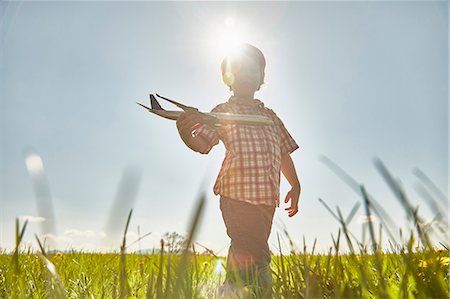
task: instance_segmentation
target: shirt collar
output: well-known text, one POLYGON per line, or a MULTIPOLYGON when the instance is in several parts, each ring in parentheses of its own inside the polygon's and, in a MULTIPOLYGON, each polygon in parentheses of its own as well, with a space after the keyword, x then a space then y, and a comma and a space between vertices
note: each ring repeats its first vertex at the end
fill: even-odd
POLYGON ((258 106, 262 108, 264 107, 264 103, 257 99, 247 100, 242 100, 239 98, 235 96, 231 96, 228 101, 231 104, 233 104, 241 106, 245 106, 253 108, 258 106))

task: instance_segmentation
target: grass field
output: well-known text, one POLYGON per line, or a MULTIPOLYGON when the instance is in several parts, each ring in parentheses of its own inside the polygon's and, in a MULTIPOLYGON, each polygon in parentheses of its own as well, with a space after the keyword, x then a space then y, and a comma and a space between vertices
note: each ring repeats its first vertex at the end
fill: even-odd
MULTIPOLYGON (((182 255, 156 254, 126 254, 123 262, 119 253, 100 254, 79 252, 42 255, 22 252, 18 257, 19 271, 14 270, 13 255, 0 254, 0 298, 7 298, 125 298, 216 298, 217 289, 224 279, 223 268, 219 265, 225 261, 219 257, 187 254, 185 262, 182 255)), ((427 250, 416 252, 411 244, 396 253, 362 254, 339 254, 335 252, 326 255, 294 253, 288 256, 277 255, 272 258, 273 283, 274 298, 449 298, 449 252, 445 250, 427 250)), ((241 294, 242 298, 253 298, 249 290, 246 297, 241 294)))
MULTIPOLYGON (((363 186, 359 185, 334 165, 329 165, 348 183, 360 192, 367 220, 375 213, 380 222, 378 240, 372 220, 364 224, 370 238, 369 243, 361 242, 349 230, 348 225, 360 204, 355 206, 345 220, 339 208, 334 211, 322 200, 320 201, 341 226, 337 234, 332 237, 333 243, 327 254, 315 253, 315 244, 303 244, 303 249, 296 250, 287 231, 282 236, 278 236, 278 248, 274 250, 271 263, 274 298, 449 298, 449 278, 450 252, 448 246, 448 228, 447 211, 436 208, 436 215, 432 223, 425 223, 419 214, 417 208, 413 208, 401 187, 381 162, 377 160, 376 165, 385 180, 406 211, 413 230, 404 235, 409 241, 397 242, 388 216, 374 198, 369 195, 363 186), (280 238, 291 243, 290 255, 283 254, 280 238), (390 248, 382 248, 381 239, 382 230, 389 236, 390 248), (346 250, 342 252, 344 242, 346 250)), ((39 252, 21 248, 20 244, 26 231, 27 221, 22 226, 16 220, 16 245, 13 252, 0 251, 0 298, 255 298, 255 286, 240 288, 227 297, 218 297, 217 292, 224 279, 225 258, 216 256, 211 250, 207 255, 197 253, 194 240, 206 198, 202 195, 198 200, 184 244, 179 255, 168 252, 170 245, 162 242, 157 254, 135 254, 126 252, 128 227, 132 214, 131 210, 123 234, 123 240, 118 253, 47 252, 40 239, 36 236, 39 252)), ((444 205, 429 197, 435 207, 444 205)))

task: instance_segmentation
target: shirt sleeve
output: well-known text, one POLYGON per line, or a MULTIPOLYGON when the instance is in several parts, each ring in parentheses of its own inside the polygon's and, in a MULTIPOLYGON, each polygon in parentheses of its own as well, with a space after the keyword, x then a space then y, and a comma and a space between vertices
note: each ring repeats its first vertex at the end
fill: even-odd
MULTIPOLYGON (((212 148, 213 147, 219 143, 220 137, 216 129, 210 126, 203 124, 200 125, 200 126, 193 131, 193 135, 197 138, 199 137, 203 139, 207 144, 208 145, 206 150, 200 153, 204 154, 208 154, 212 148)), ((218 110, 217 106, 210 111, 212 112, 219 112, 216 110, 218 110)))
POLYGON ((296 144, 296 142, 290 134, 279 117, 277 115, 276 117, 276 124, 280 133, 280 141, 281 155, 283 156, 286 154, 290 154, 300 147, 296 144))

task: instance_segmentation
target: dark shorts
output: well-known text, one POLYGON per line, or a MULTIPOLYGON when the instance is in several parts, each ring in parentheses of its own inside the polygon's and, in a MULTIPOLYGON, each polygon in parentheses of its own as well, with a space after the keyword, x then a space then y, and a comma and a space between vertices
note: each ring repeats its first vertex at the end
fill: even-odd
POLYGON ((228 235, 231 239, 231 243, 228 254, 227 263, 228 270, 236 268, 230 263, 235 262, 235 265, 240 269, 251 266, 265 266, 269 264, 271 259, 268 243, 268 239, 270 234, 275 210, 275 206, 259 205, 252 204, 242 201, 221 197, 220 200, 220 207, 228 235))

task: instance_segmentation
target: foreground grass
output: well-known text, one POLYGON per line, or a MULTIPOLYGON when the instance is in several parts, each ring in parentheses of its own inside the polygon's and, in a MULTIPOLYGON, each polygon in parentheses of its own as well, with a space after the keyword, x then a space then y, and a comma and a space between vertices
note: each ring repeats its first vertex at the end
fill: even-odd
MULTIPOLYGON (((365 188, 331 161, 325 158, 325 163, 362 197, 362 202, 368 222, 363 225, 363 231, 370 235, 370 243, 358 240, 348 228, 361 203, 356 203, 345 219, 339 207, 334 212, 323 200, 319 200, 340 225, 337 236, 332 236, 333 246, 327 254, 314 254, 315 241, 309 254, 303 245, 303 252, 296 252, 286 229, 284 233, 292 248, 290 256, 283 255, 278 237, 279 252, 272 257, 273 298, 449 298, 449 268, 450 262, 448 220, 448 200, 423 173, 416 171, 422 182, 434 195, 426 193, 425 200, 435 213, 433 220, 427 223, 419 214, 418 208, 411 203, 402 186, 379 159, 374 161, 383 178, 401 204, 412 228, 408 242, 400 244, 396 240, 403 240, 403 234, 385 210, 365 188), (384 230, 389 236, 390 251, 382 251, 382 234, 384 230), (375 237, 375 227, 372 219, 373 215, 379 218, 379 238, 375 237), (342 254, 341 245, 345 241, 348 253, 342 254), (395 235, 394 231, 399 231, 400 236, 395 235)), ((26 220, 22 227, 16 219, 16 242, 14 250, 10 255, 0 250, 0 298, 218 298, 217 291, 224 279, 224 258, 217 257, 211 250, 212 256, 197 255, 193 243, 206 198, 204 194, 198 199, 183 247, 179 254, 167 254, 163 241, 158 254, 126 254, 127 245, 126 238, 132 210, 128 216, 119 253, 102 254, 77 252, 51 254, 46 251, 39 238, 35 235, 41 253, 25 252, 19 248, 28 224, 26 220)), ((221 298, 254 298, 255 286, 250 286, 238 292, 221 298)))
MULTIPOLYGON (((16 273, 11 266, 12 255, 0 255, 0 298, 45 298, 52 297, 87 298, 116 298, 120 297, 141 298, 149 297, 154 298, 171 297, 176 279, 177 270, 180 260, 180 256, 159 254, 126 254, 126 294, 120 294, 121 275, 120 254, 74 253, 59 253, 47 255, 47 259, 51 264, 45 262, 41 254, 19 254, 20 272, 16 273), (63 294, 58 294, 58 287, 62 288, 63 294)), ((219 284, 219 280, 223 279, 220 274, 214 275, 215 259, 207 256, 191 256, 185 275, 191 283, 184 291, 191 290, 193 298, 197 297, 211 298, 210 290, 219 284)))
MULTIPOLYGON (((121 293, 121 254, 103 254, 74 252, 50 254, 45 258, 40 254, 24 253, 19 255, 19 273, 12 266, 12 255, 6 254, 0 255, 0 298, 45 298, 52 297, 83 298, 216 298, 217 289, 225 277, 218 265, 225 260, 210 256, 189 255, 182 277, 178 277, 182 255, 154 254, 126 254, 126 292, 121 293), (183 282, 177 286, 179 278, 183 282)), ((449 254, 448 250, 413 252, 411 246, 397 253, 363 254, 353 254, 339 255, 331 252, 327 255, 294 253, 288 256, 274 256, 272 260, 273 284, 274 298, 449 298, 449 254), (380 261, 380 269, 377 265, 376 259, 380 261)))
POLYGON ((449 298, 449 259, 447 251, 424 251, 413 253, 384 253, 376 255, 362 254, 334 255, 293 255, 283 258, 279 257, 274 258, 276 266, 275 281, 276 298, 449 298))

